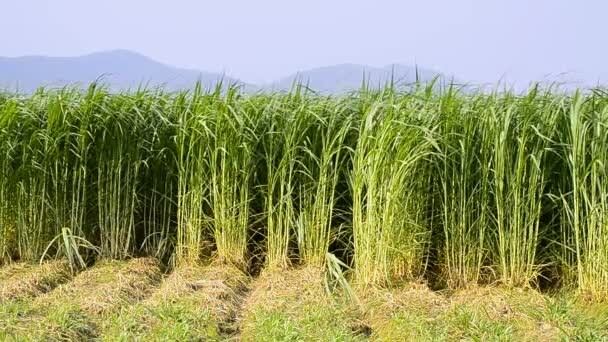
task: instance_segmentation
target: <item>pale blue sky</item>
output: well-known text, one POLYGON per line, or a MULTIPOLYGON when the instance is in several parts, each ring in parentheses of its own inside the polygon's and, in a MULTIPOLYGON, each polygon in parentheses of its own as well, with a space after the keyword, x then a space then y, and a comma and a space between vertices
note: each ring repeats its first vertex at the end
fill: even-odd
POLYGON ((283 1, 106 0, 100 1, 68 0, 4 0, 0 14, 0 56, 16 56, 38 54, 56 56, 70 56, 111 49, 129 49, 173 65, 211 71, 224 71, 245 81, 258 83, 273 80, 298 70, 339 63, 358 63, 379 66, 392 63, 416 64, 456 75, 461 79, 476 82, 495 82, 503 76, 519 83, 565 72, 590 82, 601 78, 608 81, 608 0, 509 0, 353 1, 329 0, 283 1))

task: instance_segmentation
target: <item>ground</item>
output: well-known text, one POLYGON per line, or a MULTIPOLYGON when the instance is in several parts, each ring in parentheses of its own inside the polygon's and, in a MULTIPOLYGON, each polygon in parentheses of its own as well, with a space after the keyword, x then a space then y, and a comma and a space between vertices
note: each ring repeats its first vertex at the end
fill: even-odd
POLYGON ((287 270, 264 270, 259 276, 250 277, 234 267, 215 263, 182 267, 165 273, 154 259, 143 258, 126 261, 99 262, 88 269, 73 275, 67 264, 58 261, 37 265, 14 264, 0 268, 0 340, 15 341, 43 340, 58 341, 98 340, 103 341, 202 341, 244 340, 316 341, 473 340, 516 340, 543 341, 578 340, 585 341, 608 340, 608 304, 585 302, 568 292, 545 294, 535 290, 509 289, 496 286, 475 287, 456 291, 432 291, 423 283, 404 284, 393 289, 348 287, 334 286, 321 269, 313 267, 297 267, 287 270))

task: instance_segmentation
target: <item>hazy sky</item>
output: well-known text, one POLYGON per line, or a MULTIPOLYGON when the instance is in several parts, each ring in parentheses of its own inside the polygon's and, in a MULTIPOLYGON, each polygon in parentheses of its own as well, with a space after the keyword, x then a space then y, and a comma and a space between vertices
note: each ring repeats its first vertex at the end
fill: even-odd
POLYGON ((332 0, 280 1, 110 0, 96 1, 74 0, 3 0, 0 16, 0 56, 16 56, 38 54, 57 56, 70 56, 111 49, 131 49, 168 64, 210 71, 223 71, 249 82, 266 82, 306 68, 341 63, 359 63, 377 66, 393 63, 415 64, 454 74, 461 79, 476 82, 495 82, 502 77, 519 82, 565 73, 591 81, 601 78, 608 80, 608 0, 512 0, 350 1, 332 0))

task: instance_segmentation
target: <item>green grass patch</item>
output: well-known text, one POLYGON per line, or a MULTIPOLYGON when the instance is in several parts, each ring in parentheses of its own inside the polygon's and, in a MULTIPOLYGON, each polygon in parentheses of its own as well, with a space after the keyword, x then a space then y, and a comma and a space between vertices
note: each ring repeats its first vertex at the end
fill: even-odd
POLYGON ((220 336, 217 322, 209 310, 186 298, 168 302, 164 302, 153 305, 140 304, 125 310, 117 316, 109 317, 104 324, 104 332, 101 339, 105 341, 131 341, 135 340, 146 341, 185 341, 208 340, 218 340, 220 336))

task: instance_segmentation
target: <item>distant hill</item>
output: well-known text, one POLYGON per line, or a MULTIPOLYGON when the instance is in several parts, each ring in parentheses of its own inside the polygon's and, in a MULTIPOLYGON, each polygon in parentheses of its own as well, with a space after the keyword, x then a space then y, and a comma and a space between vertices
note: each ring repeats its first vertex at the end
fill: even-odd
POLYGON ((302 71, 284 78, 265 87, 277 91, 289 90, 295 82, 306 84, 310 88, 323 93, 340 93, 355 90, 361 87, 364 80, 370 87, 381 87, 392 81, 397 86, 405 86, 413 83, 417 80, 423 83, 428 82, 438 77, 443 81, 450 82, 449 77, 439 72, 434 70, 397 64, 388 65, 380 68, 356 64, 339 64, 302 71))
POLYGON ((285 91, 290 89, 295 82, 303 83, 318 92, 335 94, 358 89, 364 80, 372 87, 383 86, 392 79, 397 86, 409 85, 417 80, 427 82, 438 76, 447 83, 452 80, 445 75, 434 70, 397 64, 389 65, 380 68, 354 64, 344 64, 322 67, 299 72, 269 84, 261 85, 247 84, 236 79, 222 74, 174 67, 153 60, 143 55, 125 50, 113 50, 75 57, 48 57, 42 56, 0 57, 0 91, 4 90, 30 93, 40 86, 51 87, 61 87, 67 85, 77 85, 86 86, 92 82, 99 79, 113 90, 133 89, 142 86, 154 87, 161 86, 168 90, 190 89, 199 79, 206 88, 214 87, 221 79, 226 84, 239 84, 246 92, 269 91, 285 91))
POLYGON ((192 87, 198 79, 207 87, 213 87, 220 79, 225 83, 235 83, 239 80, 216 73, 177 68, 160 63, 140 54, 124 50, 114 50, 75 57, 58 57, 30 56, 10 58, 0 57, 0 89, 13 91, 30 92, 41 86, 52 87, 59 87, 69 84, 78 84, 85 86, 101 77, 103 83, 109 85, 112 90, 136 88, 141 85, 156 86, 162 85, 169 90, 174 90, 192 87))

